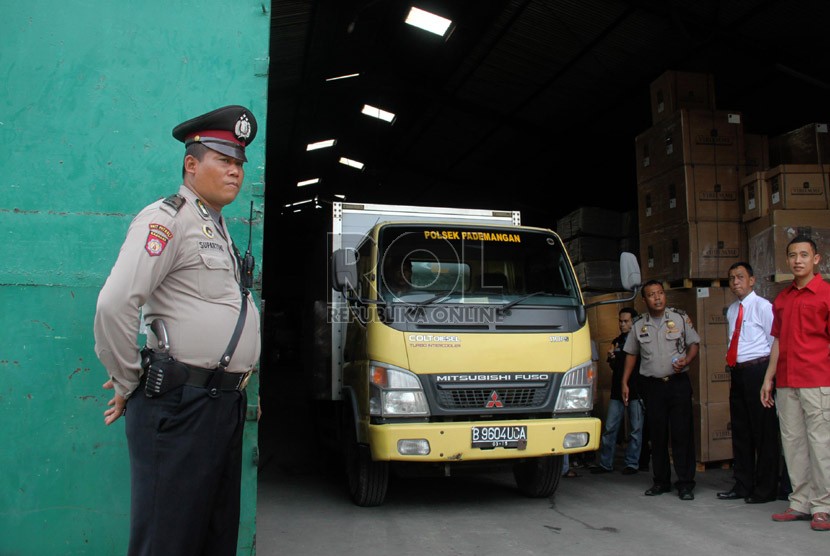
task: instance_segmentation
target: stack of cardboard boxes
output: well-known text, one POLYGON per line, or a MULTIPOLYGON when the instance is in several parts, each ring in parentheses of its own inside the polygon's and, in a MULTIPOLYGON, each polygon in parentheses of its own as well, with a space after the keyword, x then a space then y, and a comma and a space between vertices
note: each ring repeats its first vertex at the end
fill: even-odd
POLYGON ((623 213, 598 207, 580 207, 558 220, 556 230, 564 242, 571 258, 581 290, 588 296, 606 292, 618 292, 622 290, 620 274, 620 252, 627 251, 636 253, 636 217, 633 213, 623 213))
POLYGON ((771 138, 767 145, 768 165, 745 176, 743 183, 742 221, 746 224, 750 261, 756 273, 756 292, 772 301, 777 293, 793 279, 787 264, 786 244, 798 234, 806 234, 815 241, 822 256, 819 268, 824 277, 830 277, 830 212, 829 208, 830 136, 827 124, 811 123, 795 130, 771 138))
POLYGON ((747 148, 742 115, 739 111, 718 110, 715 101, 713 77, 708 74, 668 71, 651 84, 653 125, 635 138, 640 249, 643 280, 656 279, 665 284, 668 305, 686 311, 701 336, 700 353, 690 368, 694 394, 696 456, 699 462, 726 460, 732 457, 728 401, 730 377, 725 368, 725 357, 728 341, 726 311, 733 297, 724 281, 733 263, 746 259, 747 246, 740 201, 742 179, 746 173, 747 148))

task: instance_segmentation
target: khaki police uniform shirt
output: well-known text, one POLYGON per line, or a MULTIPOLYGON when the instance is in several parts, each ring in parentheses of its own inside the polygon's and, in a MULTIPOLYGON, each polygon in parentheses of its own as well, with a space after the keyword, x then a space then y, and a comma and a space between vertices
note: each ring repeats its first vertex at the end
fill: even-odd
MULTIPOLYGON (((140 357, 137 341, 140 307, 147 325, 158 317, 164 320, 168 331, 171 355, 178 361, 204 368, 215 368, 228 345, 237 322, 241 305, 238 265, 226 224, 219 228, 193 192, 182 184, 178 193, 186 200, 178 212, 160 200, 144 208, 132 221, 116 262, 99 295, 94 325, 95 351, 114 381, 116 393, 127 398, 138 386, 141 372, 140 357)), ((260 356, 260 325, 258 309, 249 294, 246 321, 239 342, 228 367, 229 372, 245 372, 253 368, 260 356)), ((148 345, 154 345, 155 338, 148 327, 148 345)))
POLYGON ((685 357, 688 345, 699 344, 700 338, 688 316, 684 312, 671 308, 665 308, 662 322, 656 321, 648 312, 635 319, 625 344, 624 351, 629 354, 641 356, 640 375, 659 378, 674 374, 672 360, 678 357, 685 357))

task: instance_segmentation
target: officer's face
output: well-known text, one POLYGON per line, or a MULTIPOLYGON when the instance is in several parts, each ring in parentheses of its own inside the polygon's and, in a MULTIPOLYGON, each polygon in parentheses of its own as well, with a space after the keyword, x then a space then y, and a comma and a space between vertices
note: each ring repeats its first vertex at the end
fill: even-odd
POLYGON ((240 190, 244 176, 243 162, 227 155, 208 149, 201 161, 190 155, 186 156, 184 162, 186 175, 190 175, 192 188, 210 207, 218 211, 235 200, 240 190))
POLYGON ((746 268, 740 266, 729 271, 729 285, 731 292, 740 299, 742 299, 751 292, 755 282, 755 277, 750 275, 746 268))
POLYGON ((648 286, 644 290, 644 297, 646 304, 650 311, 657 312, 665 308, 665 293, 661 284, 653 284, 648 286))

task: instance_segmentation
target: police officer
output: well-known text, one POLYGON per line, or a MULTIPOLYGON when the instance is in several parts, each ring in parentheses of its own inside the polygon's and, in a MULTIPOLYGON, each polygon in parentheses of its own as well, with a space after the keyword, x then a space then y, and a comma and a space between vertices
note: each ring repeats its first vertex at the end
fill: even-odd
POLYGON ((241 445, 247 402, 244 388, 260 353, 259 310, 243 282, 246 270, 220 213, 240 192, 244 175, 245 149, 256 137, 257 124, 253 114, 243 106, 225 106, 184 122, 173 129, 173 136, 184 143, 183 182, 176 194, 148 205, 132 220, 117 260, 99 295, 94 325, 95 351, 111 378, 103 386, 115 390, 103 419, 108 426, 124 413, 131 468, 131 523, 128 555, 236 555, 240 509, 241 445), (153 323, 144 350, 136 348, 140 310, 146 323, 153 323))
POLYGON ((666 297, 662 284, 654 279, 643 284, 641 292, 649 311, 635 320, 625 343, 626 360, 622 387, 624 404, 629 404, 629 384, 639 354, 640 358, 640 388, 645 397, 646 413, 652 446, 653 486, 644 492, 646 496, 656 496, 671 491, 671 474, 668 445, 670 434, 672 456, 677 477, 676 486, 680 500, 694 500, 695 455, 693 434, 692 387, 688 374, 688 366, 698 354, 700 339, 691 321, 683 311, 666 307, 666 297))

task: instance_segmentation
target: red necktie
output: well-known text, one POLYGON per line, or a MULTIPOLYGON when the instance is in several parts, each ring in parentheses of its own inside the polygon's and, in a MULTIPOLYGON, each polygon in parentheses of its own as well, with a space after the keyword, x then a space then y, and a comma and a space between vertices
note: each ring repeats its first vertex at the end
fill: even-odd
POLYGON ((743 305, 739 303, 739 309, 735 328, 730 343, 726 357, 727 366, 735 366, 737 362, 737 356, 738 340, 742 324, 743 314, 743 305))

